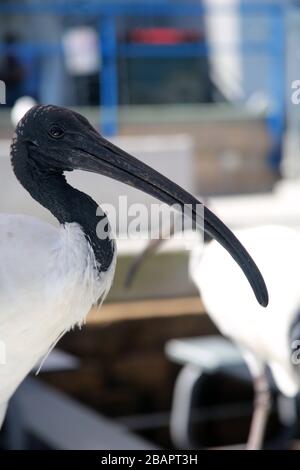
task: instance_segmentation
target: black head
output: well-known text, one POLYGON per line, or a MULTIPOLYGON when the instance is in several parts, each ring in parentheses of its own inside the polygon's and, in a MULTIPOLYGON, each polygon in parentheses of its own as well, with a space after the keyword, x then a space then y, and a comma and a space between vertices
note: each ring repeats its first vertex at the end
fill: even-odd
POLYGON ((208 209, 189 193, 159 173, 103 138, 90 124, 84 117, 71 110, 55 106, 36 106, 30 109, 17 126, 15 137, 13 141, 11 154, 13 167, 16 175, 25 187, 30 191, 31 180, 38 178, 40 174, 54 175, 75 169, 79 169, 104 175, 130 185, 147 193, 165 203, 179 207, 189 215, 200 229, 204 229, 211 237, 215 239, 229 252, 245 273, 252 287, 259 302, 263 305, 268 305, 268 293, 263 279, 253 260, 231 231, 208 209), (26 166, 27 183, 21 180, 26 166), (199 212, 199 205, 203 206, 203 211, 199 212))
POLYGON ((11 152, 13 166, 17 147, 21 145, 26 148, 26 152, 23 157, 28 159, 28 163, 33 163, 50 170, 56 170, 62 172, 81 168, 81 160, 87 139, 101 139, 101 137, 85 117, 69 109, 51 105, 38 105, 31 108, 19 122, 16 129, 11 152), (81 152, 81 158, 78 159, 78 152, 81 152))

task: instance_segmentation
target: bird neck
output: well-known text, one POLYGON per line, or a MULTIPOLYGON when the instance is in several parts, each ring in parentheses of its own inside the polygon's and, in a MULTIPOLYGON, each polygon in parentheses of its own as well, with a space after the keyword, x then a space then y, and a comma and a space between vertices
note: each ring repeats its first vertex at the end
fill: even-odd
POLYGON ((115 246, 114 241, 111 237, 109 221, 105 213, 90 196, 74 188, 68 184, 64 175, 61 171, 54 171, 53 169, 45 168, 33 162, 19 165, 15 160, 13 164, 14 171, 18 179, 26 190, 30 193, 32 197, 51 212, 61 224, 76 223, 80 225, 84 233, 86 238, 91 245, 100 271, 107 271, 112 264, 115 252, 115 246))

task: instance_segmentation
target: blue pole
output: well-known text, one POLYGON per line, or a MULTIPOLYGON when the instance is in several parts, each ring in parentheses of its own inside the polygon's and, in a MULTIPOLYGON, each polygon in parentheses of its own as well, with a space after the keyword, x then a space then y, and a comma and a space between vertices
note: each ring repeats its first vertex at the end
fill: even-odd
POLYGON ((269 92, 271 109, 267 121, 267 125, 271 134, 272 142, 271 151, 269 157, 269 163, 272 169, 278 170, 280 166, 282 155, 282 142, 285 123, 285 42, 285 11, 283 7, 278 6, 277 9, 270 14, 270 61, 271 63, 269 73, 269 92))
POLYGON ((100 29, 100 50, 102 61, 102 65, 99 74, 100 91, 101 117, 101 131, 104 135, 111 136, 118 133, 118 87, 117 64, 117 45, 115 19, 113 16, 102 16, 99 27, 100 29))

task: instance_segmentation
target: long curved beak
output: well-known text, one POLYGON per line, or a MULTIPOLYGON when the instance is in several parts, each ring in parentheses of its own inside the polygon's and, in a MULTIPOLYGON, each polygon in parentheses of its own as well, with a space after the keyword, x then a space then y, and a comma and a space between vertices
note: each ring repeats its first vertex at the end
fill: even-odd
POLYGON ((78 163, 77 168, 101 174, 109 177, 136 188, 171 206, 175 205, 183 210, 185 214, 188 214, 199 229, 203 229, 210 236, 221 244, 230 254, 238 264, 247 278, 259 303, 263 306, 268 306, 268 292, 263 278, 257 266, 247 251, 225 224, 213 213, 192 195, 150 167, 111 143, 95 132, 89 132, 86 137, 81 139, 80 150, 77 146, 78 163), (203 207, 203 211, 197 210, 200 203, 203 207))

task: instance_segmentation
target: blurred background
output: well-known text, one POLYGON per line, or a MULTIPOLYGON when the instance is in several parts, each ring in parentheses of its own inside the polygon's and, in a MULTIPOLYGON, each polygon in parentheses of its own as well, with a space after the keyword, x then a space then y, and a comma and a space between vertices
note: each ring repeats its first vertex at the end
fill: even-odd
MULTIPOLYGON (((12 110, 16 103, 22 114, 22 97, 29 96, 37 102, 71 107, 84 114, 101 133, 163 173, 193 193, 205 198, 210 206, 232 229, 270 223, 300 227, 300 207, 291 203, 300 191, 300 108, 292 97, 300 84, 293 87, 293 81, 300 79, 300 1, 200 0, 2 0, 0 4, 0 79, 6 83, 6 104, 0 105, 0 211, 29 213, 56 223, 54 219, 19 186, 10 168, 9 147, 16 118, 12 110)), ((37 377, 27 380, 16 394, 7 418, 3 447, 18 448, 197 448, 241 444, 246 440, 252 409, 252 384, 247 370, 237 351, 232 362, 206 371, 201 362, 201 341, 218 334, 188 276, 188 257, 198 238, 189 237, 188 241, 175 239, 168 242, 160 253, 150 258, 130 290, 124 288, 125 275, 131 261, 144 245, 143 241, 122 240, 118 242, 119 256, 114 285, 102 309, 91 313, 84 328, 66 334, 37 377), (197 372, 192 379, 187 376, 190 346, 192 355, 200 356, 197 372)), ((118 194, 127 194, 129 202, 143 202, 149 206, 153 200, 142 193, 98 176, 75 173, 68 178, 73 185, 89 193, 99 203, 117 204, 118 194)), ((274 403, 268 428, 268 442, 275 442, 288 430, 281 413, 283 398, 275 389, 274 403)), ((297 417, 297 400, 284 405, 297 417)), ((292 439, 299 437, 296 428, 292 439)), ((215 353, 213 340, 209 346, 215 353)))

